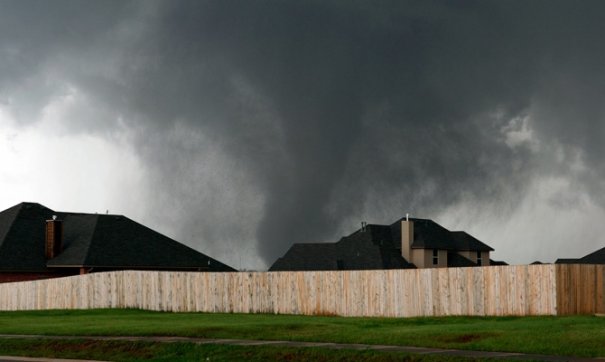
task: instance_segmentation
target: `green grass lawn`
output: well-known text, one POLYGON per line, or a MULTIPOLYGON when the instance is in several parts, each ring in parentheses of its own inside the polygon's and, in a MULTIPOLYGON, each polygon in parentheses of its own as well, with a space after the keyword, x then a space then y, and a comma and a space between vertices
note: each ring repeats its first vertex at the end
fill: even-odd
POLYGON ((40 340, 36 341, 28 340, 12 340, 0 340, 0 355, 64 358, 91 359, 117 361, 163 361, 167 362, 212 361, 312 361, 330 362, 355 361, 386 362, 403 361, 426 362, 446 361, 455 362, 466 362, 475 360, 461 357, 428 355, 411 355, 406 353, 350 350, 334 350, 318 348, 300 348, 256 346, 198 345, 191 343, 161 343, 110 341, 94 341, 72 340, 62 341, 40 340))
POLYGON ((279 315, 176 313, 167 313, 132 310, 94 310, 80 311, 0 312, 0 334, 94 335, 151 335, 279 340, 314 341, 348 343, 384 344, 494 351, 502 351, 589 357, 605 357, 605 318, 589 316, 557 317, 492 317, 488 318, 472 317, 413 318, 365 318, 319 317, 279 315))

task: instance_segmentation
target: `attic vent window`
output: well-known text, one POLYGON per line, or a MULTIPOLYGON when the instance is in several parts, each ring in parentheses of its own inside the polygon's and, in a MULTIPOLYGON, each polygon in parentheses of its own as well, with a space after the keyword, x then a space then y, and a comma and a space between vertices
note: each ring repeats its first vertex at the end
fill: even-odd
POLYGON ((433 265, 438 265, 439 261, 438 260, 438 249, 433 249, 432 257, 432 261, 433 265))

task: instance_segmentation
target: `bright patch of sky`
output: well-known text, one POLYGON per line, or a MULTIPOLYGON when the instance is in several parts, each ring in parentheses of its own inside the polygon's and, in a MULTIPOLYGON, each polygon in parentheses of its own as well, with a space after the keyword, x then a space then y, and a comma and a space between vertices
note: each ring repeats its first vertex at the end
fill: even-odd
POLYGON ((128 214, 135 218, 141 215, 140 208, 142 193, 145 184, 144 169, 125 137, 103 137, 96 134, 67 132, 63 121, 77 105, 72 96, 57 99, 46 106, 39 120, 25 127, 18 127, 7 110, 0 108, 0 188, 11 192, 0 192, 0 208, 6 208, 23 201, 38 202, 61 211, 100 212, 121 213, 128 214))

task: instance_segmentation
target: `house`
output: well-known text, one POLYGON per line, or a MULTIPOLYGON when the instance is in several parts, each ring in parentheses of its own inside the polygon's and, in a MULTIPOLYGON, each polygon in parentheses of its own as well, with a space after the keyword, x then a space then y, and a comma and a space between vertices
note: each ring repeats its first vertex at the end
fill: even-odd
POLYGON ((490 259, 490 266, 503 266, 510 265, 507 262, 503 261, 499 261, 490 259))
POLYGON ((557 259, 554 264, 605 264, 605 247, 600 249, 581 258, 575 259, 569 259, 571 258, 563 259, 557 259))
POLYGON ((231 267, 184 245, 121 215, 73 213, 69 212, 57 212, 37 203, 28 203, 24 202, 0 212, 0 282, 30 280, 72 275, 99 271, 126 270, 219 271, 235 271, 231 267))
POLYGON ((495 250, 463 231, 450 231, 430 219, 409 218, 405 217, 390 225, 362 224, 361 228, 350 235, 342 238, 337 243, 320 243, 294 244, 282 257, 277 259, 269 270, 274 271, 322 270, 350 270, 383 269, 486 266, 490 264, 490 252, 495 250))

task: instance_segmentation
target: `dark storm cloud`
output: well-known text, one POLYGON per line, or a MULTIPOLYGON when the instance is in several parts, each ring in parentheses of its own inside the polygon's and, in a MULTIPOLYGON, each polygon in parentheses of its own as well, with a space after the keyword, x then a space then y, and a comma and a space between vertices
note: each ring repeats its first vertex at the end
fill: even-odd
POLYGON ((408 210, 428 214, 462 200, 500 200, 511 207, 524 195, 524 187, 537 175, 566 171, 572 155, 579 155, 593 173, 580 175, 582 185, 594 193, 602 193, 604 119, 602 98, 605 93, 604 6, 602 2, 466 2, 218 1, 169 1, 161 2, 52 2, 4 2, 0 17, 0 101, 31 116, 62 88, 55 83, 43 81, 51 75, 81 90, 114 116, 83 127, 89 131, 110 130, 119 118, 134 132, 139 151, 154 179, 154 193, 162 195, 150 210, 175 199, 186 238, 202 234, 209 243, 241 237, 238 203, 256 193, 262 194, 262 214, 254 228, 260 256, 270 263, 292 243, 331 240, 343 219, 381 214, 380 209, 392 210, 391 220, 408 210), (200 182, 209 172, 219 184, 233 174, 213 171, 222 167, 238 170, 245 176, 233 182, 238 186, 231 204, 209 195, 207 186, 200 182), (506 143, 507 130, 523 125, 524 120, 540 143, 539 150, 521 142, 506 143), (217 150, 226 157, 215 169, 206 160, 217 150), (563 159, 556 159, 551 151, 556 147, 563 148, 563 159), (217 212, 222 219, 207 217, 217 212))
MULTIPOLYGON (((14 1, 0 3, 0 104, 10 105, 21 122, 28 123, 35 120, 39 111, 48 103, 50 98, 63 91, 63 84, 53 79, 54 74, 61 65, 70 66, 82 61, 104 36, 108 34, 121 16, 125 15, 125 3, 107 1, 100 4, 88 4, 76 1, 63 1, 52 5, 42 1, 14 1)), ((77 77, 81 72, 76 68, 72 68, 72 77, 77 77)), ((94 57, 103 57, 103 49, 99 49, 99 53, 95 52, 94 57)), ((79 67, 86 66, 80 62, 79 67)))

